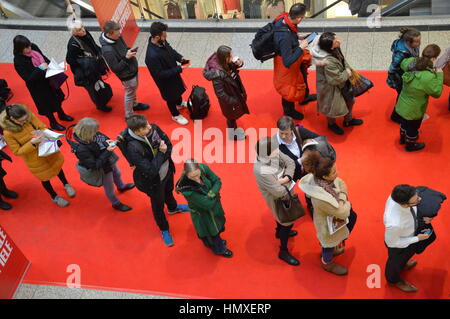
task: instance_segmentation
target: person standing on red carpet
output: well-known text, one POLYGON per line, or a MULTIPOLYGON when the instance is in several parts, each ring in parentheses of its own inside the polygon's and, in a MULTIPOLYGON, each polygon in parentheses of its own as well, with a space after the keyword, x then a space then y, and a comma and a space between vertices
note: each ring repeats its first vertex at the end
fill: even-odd
POLYGON ((138 86, 138 62, 136 56, 138 47, 133 48, 129 48, 121 36, 121 27, 116 21, 107 21, 103 27, 103 32, 100 37, 99 41, 102 47, 102 53, 109 67, 121 81, 125 89, 124 100, 124 105, 125 119, 130 116, 136 111, 143 111, 150 108, 149 104, 138 103, 136 93, 138 86))
MULTIPOLYGON (((404 72, 401 67, 401 64, 404 59, 414 57, 419 57, 420 53, 419 49, 421 44, 421 33, 417 29, 411 28, 401 28, 399 38, 393 42, 391 47, 392 55, 392 61, 388 70, 387 85, 397 91, 397 102, 402 91, 403 83, 402 76, 404 72)), ((391 120, 395 122, 400 123, 399 115, 395 112, 395 105, 391 115, 391 120)))
POLYGON ((79 160, 79 165, 91 170, 101 169, 103 172, 103 186, 105 193, 113 208, 119 211, 124 212, 131 210, 132 208, 120 202, 114 192, 115 185, 120 193, 125 192, 135 187, 135 184, 124 184, 121 177, 121 173, 116 164, 119 158, 114 152, 116 147, 115 142, 99 131, 99 124, 97 120, 90 118, 84 118, 75 125, 73 132, 73 137, 75 141, 70 140, 68 135, 66 136, 74 153, 79 160))
POLYGON ((168 136, 155 124, 150 124, 144 115, 131 115, 127 120, 127 128, 117 138, 118 147, 129 163, 134 169, 133 173, 134 183, 139 190, 151 198, 151 204, 154 218, 161 232, 164 244, 170 247, 174 245, 173 239, 169 231, 169 225, 164 212, 164 206, 167 205, 168 210, 168 214, 172 214, 189 211, 188 205, 178 204, 173 195, 175 166, 171 157, 172 149, 172 144, 168 136))
POLYGON ((240 77, 238 69, 242 67, 244 63, 239 57, 233 57, 232 49, 228 46, 222 45, 217 50, 208 60, 203 71, 203 75, 207 80, 212 81, 215 93, 219 101, 222 113, 227 118, 228 136, 230 140, 245 140, 245 133, 243 129, 238 127, 236 121, 245 114, 249 114, 249 110, 247 104, 247 94, 240 77))
POLYGON ((54 113, 56 112, 60 120, 70 122, 74 120, 71 116, 67 115, 62 108, 62 103, 65 97, 63 91, 59 88, 55 89, 51 84, 49 78, 46 78, 46 70, 50 61, 42 52, 36 44, 31 43, 29 39, 22 35, 18 35, 13 39, 14 49, 14 65, 15 69, 19 75, 25 82, 40 115, 46 116, 49 120, 51 129, 58 131, 64 131, 65 127, 57 122, 54 113))
MULTIPOLYGON (((417 205, 420 203, 421 199, 416 188, 405 184, 395 186, 386 203, 384 215, 385 235, 385 244, 388 249, 388 258, 386 264, 385 275, 389 284, 405 292, 418 292, 417 288, 400 277, 401 271, 410 269, 417 265, 417 261, 411 259, 415 253, 421 253, 436 239, 436 235, 429 229, 425 229, 418 233, 417 205)), ((424 223, 429 224, 430 220, 424 217, 424 223)))
POLYGON ((51 178, 58 176, 63 185, 68 196, 72 198, 77 194, 74 189, 68 182, 62 168, 64 161, 62 153, 58 151, 45 157, 38 156, 38 152, 39 144, 44 140, 44 136, 40 133, 48 128, 24 105, 20 104, 13 104, 7 106, 5 111, 0 114, 0 125, 4 130, 4 138, 11 149, 14 155, 22 157, 32 174, 41 181, 44 188, 50 195, 53 202, 61 207, 69 206, 69 202, 57 194, 50 183, 51 178))
POLYGON ((336 118, 344 117, 343 127, 363 125, 363 121, 360 119, 353 118, 352 112, 355 101, 353 94, 343 94, 343 90, 349 92, 348 87, 350 84, 349 79, 352 75, 351 68, 347 62, 340 48, 341 42, 334 32, 325 32, 319 37, 318 45, 320 49, 326 52, 326 56, 322 59, 322 63, 317 65, 317 73, 316 78, 318 99, 317 97, 317 109, 327 117, 328 127, 334 133, 340 135, 344 135, 344 130, 336 124, 336 118))
POLYGON ((400 120, 400 144, 406 144, 405 150, 409 152, 420 150, 425 147, 425 143, 417 142, 419 138, 419 130, 428 106, 430 96, 435 98, 439 98, 443 91, 443 83, 444 77, 442 69, 435 69, 433 65, 440 53, 441 49, 436 44, 431 44, 425 48, 420 58, 412 58, 404 59, 401 65, 402 70, 406 72, 403 75, 403 87, 395 108, 400 120))
POLYGON ((226 241, 219 236, 225 229, 225 217, 220 198, 220 191, 222 183, 219 177, 205 164, 200 164, 193 159, 185 160, 183 173, 176 184, 176 188, 177 192, 182 194, 187 200, 190 210, 191 219, 195 228, 197 235, 202 241, 206 247, 210 248, 214 254, 221 255, 228 258, 232 257, 234 253, 226 247, 226 241))
POLYGON ((290 265, 295 266, 300 265, 300 261, 290 254, 288 250, 288 239, 297 235, 297 231, 292 230, 294 222, 284 223, 279 220, 277 213, 276 200, 289 196, 289 190, 293 195, 293 188, 296 184, 291 181, 295 170, 295 163, 290 157, 280 152, 278 143, 268 136, 259 140, 256 145, 257 158, 255 162, 253 171, 255 176, 258 187, 269 208, 272 212, 277 225, 275 237, 280 239, 280 248, 278 257, 290 265))
POLYGON ((355 225, 357 217, 348 198, 348 193, 346 183, 338 177, 335 161, 323 156, 319 151, 309 151, 303 160, 303 165, 305 169, 309 174, 305 176, 300 180, 299 185, 300 189, 311 198, 314 211, 314 224, 320 244, 322 248, 322 268, 326 271, 339 276, 348 275, 348 269, 335 263, 333 257, 344 253, 345 241, 349 236, 355 225))
POLYGON ((274 86, 277 91, 282 97, 282 103, 284 115, 289 116, 297 120, 301 120, 305 117, 302 113, 295 110, 295 102, 301 102, 304 104, 317 99, 317 95, 309 95, 309 89, 307 81, 307 70, 311 64, 312 57, 307 49, 308 45, 308 41, 304 40, 304 35, 299 37, 303 39, 299 43, 298 28, 298 24, 304 19, 307 9, 305 5, 301 3, 297 3, 290 8, 289 13, 284 13, 278 16, 274 21, 275 32, 273 38, 277 54, 274 58, 274 86))
POLYGON ((1 150, 0 151, 0 209, 5 210, 9 210, 13 207, 10 204, 4 201, 1 195, 2 195, 8 198, 14 199, 18 198, 18 194, 17 193, 13 191, 8 189, 5 183, 4 178, 5 177, 7 173, 6 172, 2 166, 2 161, 5 160, 12 162, 12 160, 6 153, 1 150))
MULTIPOLYGON (((436 62, 434 66, 438 69, 443 69, 444 75, 444 85, 450 86, 450 48, 449 46, 446 50, 436 62)), ((450 95, 449 93, 448 104, 448 109, 450 112, 450 95)))

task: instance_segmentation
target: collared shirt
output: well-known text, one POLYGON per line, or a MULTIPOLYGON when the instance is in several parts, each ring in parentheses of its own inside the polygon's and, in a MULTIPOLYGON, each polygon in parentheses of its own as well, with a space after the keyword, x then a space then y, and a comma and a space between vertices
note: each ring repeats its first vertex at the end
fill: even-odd
MULTIPOLYGON (((389 197, 386 203, 384 215, 385 235, 385 242, 388 247, 393 248, 405 248, 414 243, 418 243, 419 239, 415 234, 415 221, 410 207, 404 208, 390 197, 389 197)), ((417 216, 417 207, 412 207, 416 216, 417 216)))
POLYGON ((280 145, 282 144, 286 145, 286 146, 290 152, 298 158, 297 161, 302 167, 302 164, 300 159, 301 155, 301 151, 298 146, 298 143, 296 142, 296 138, 295 134, 293 134, 293 138, 291 143, 287 143, 283 140, 278 132, 276 136, 277 136, 277 140, 280 145))

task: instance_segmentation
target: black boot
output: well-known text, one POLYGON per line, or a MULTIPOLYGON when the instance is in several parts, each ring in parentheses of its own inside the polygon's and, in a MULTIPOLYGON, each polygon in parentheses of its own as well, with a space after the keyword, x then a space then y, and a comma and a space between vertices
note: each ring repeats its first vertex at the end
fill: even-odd
POLYGON ((47 115, 48 118, 50 123, 50 128, 56 131, 65 131, 66 129, 63 125, 59 124, 54 116, 53 112, 52 114, 47 115))
POLYGON ((12 206, 8 203, 4 202, 1 196, 0 197, 0 209, 4 210, 8 210, 12 209, 12 206))
MULTIPOLYGON (((289 237, 294 237, 298 235, 298 232, 295 230, 290 230, 288 236, 289 237)), ((280 237, 279 233, 277 230, 276 235, 275 237, 279 239, 280 237)))
POLYGON ((339 127, 336 123, 332 123, 334 124, 328 124, 328 128, 333 132, 338 135, 344 135, 344 133, 345 133, 343 129, 339 127))
POLYGON ((417 151, 422 149, 425 147, 425 143, 415 142, 418 140, 418 136, 413 138, 406 136, 405 143, 406 141, 406 145, 405 150, 409 152, 417 151))
POLYGON ((62 121, 65 121, 70 122, 74 121, 74 118, 64 113, 60 113, 62 114, 58 114, 58 118, 62 121))
POLYGON ((400 144, 403 145, 406 143, 406 131, 401 128, 400 129, 400 144))
POLYGON ((293 118, 295 120, 300 120, 304 119, 304 115, 302 113, 295 110, 295 104, 292 102, 285 101, 283 98, 282 103, 284 114, 285 116, 289 116, 293 118))
POLYGON ((4 196, 8 198, 14 199, 18 198, 18 194, 16 192, 6 189, 4 190, 3 191, 2 189, 1 194, 4 196))
POLYGON ((302 102, 298 103, 301 105, 305 105, 309 103, 309 102, 316 101, 317 99, 317 94, 309 94, 309 95, 305 97, 305 98, 302 102))
POLYGON ((282 260, 289 264, 289 265, 296 266, 300 265, 299 259, 298 261, 295 257, 294 257, 286 250, 280 250, 278 257, 282 260))

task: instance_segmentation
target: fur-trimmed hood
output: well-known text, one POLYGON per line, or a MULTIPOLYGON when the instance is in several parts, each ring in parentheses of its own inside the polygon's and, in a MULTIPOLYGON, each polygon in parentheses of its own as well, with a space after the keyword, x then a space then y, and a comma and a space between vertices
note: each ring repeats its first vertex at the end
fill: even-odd
MULTIPOLYGON (((0 126, 5 130, 10 131, 16 133, 22 131, 23 128, 24 127, 13 122, 7 117, 6 110, 4 110, 0 115, 0 126)), ((31 119, 31 113, 27 106, 26 106, 22 104, 20 105, 25 108, 27 113, 27 120, 26 124, 30 123, 31 119)))

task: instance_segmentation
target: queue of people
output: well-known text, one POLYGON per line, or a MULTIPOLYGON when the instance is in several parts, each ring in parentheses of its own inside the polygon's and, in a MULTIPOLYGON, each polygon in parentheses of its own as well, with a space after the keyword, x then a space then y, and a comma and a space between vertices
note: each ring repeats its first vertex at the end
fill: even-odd
MULTIPOLYGON (((289 238, 299 235, 293 228, 296 220, 287 222, 281 219, 278 202, 293 200, 296 184, 303 193, 312 218, 321 250, 321 267, 327 272, 340 276, 348 275, 348 268, 335 263, 334 257, 345 253, 345 245, 356 223, 357 216, 349 199, 347 185, 338 175, 336 153, 325 137, 294 123, 305 116, 295 109, 295 103, 306 104, 317 99, 317 109, 327 117, 328 128, 339 136, 346 132, 335 123, 337 118, 344 117, 343 127, 363 125, 363 121, 353 117, 355 98, 347 87, 353 74, 351 67, 340 49, 341 41, 333 32, 325 32, 314 41, 310 51, 304 35, 298 35, 298 26, 305 16, 307 8, 302 4, 294 4, 288 13, 283 13, 275 19, 274 46, 278 49, 274 61, 274 83, 276 91, 281 95, 284 116, 277 121, 278 132, 275 136, 261 138, 256 145, 257 158, 253 168, 256 184, 275 220, 275 236, 280 242, 278 258, 290 265, 299 266, 301 261, 288 250, 289 238), (317 96, 309 91, 307 68, 314 62, 317 67, 317 96)), ((174 242, 165 209, 169 215, 188 211, 198 237, 214 254, 229 258, 234 256, 221 235, 225 230, 226 219, 221 200, 222 181, 208 166, 193 159, 186 160, 180 177, 175 184, 175 165, 172 159, 172 144, 167 134, 156 124, 149 122, 146 116, 133 112, 147 110, 151 106, 137 101, 138 76, 137 47, 131 49, 121 37, 120 25, 113 21, 105 22, 99 46, 78 20, 72 26, 66 59, 74 75, 76 85, 84 87, 98 110, 109 113, 113 108, 108 105, 113 89, 101 78, 110 69, 120 80, 125 90, 124 107, 126 126, 115 140, 98 131, 101 124, 94 118, 83 118, 74 126, 69 143, 81 166, 90 171, 102 171, 102 187, 113 209, 124 213, 133 209, 118 199, 115 189, 120 193, 136 188, 149 197, 153 216, 166 246, 173 246, 174 242), (119 158, 114 152, 118 148, 133 170, 133 183, 124 183, 117 165, 119 158), (186 199, 187 204, 179 204, 173 194, 174 190, 186 199)), ((419 58, 420 32, 413 29, 402 29, 400 38, 392 44, 393 59, 388 75, 388 84, 398 92, 397 101, 391 119, 400 123, 400 142, 408 152, 424 148, 424 143, 418 143, 419 129, 424 117, 430 96, 437 98, 442 94, 444 80, 443 67, 450 57, 438 60, 441 50, 437 45, 428 45, 419 58)), ((389 257, 386 266, 386 278, 389 283, 405 292, 414 292, 418 289, 400 278, 400 271, 414 267, 417 263, 409 258, 421 252, 437 238, 427 229, 418 230, 417 206, 420 202, 416 187, 400 185, 395 187, 386 205, 384 224, 386 228, 385 239, 389 257)), ((44 140, 47 126, 23 104, 11 104, 0 115, 0 125, 4 131, 5 139, 13 154, 22 158, 30 171, 42 184, 55 204, 64 208, 70 202, 56 193, 50 181, 58 176, 69 198, 75 197, 76 191, 67 180, 63 170, 64 156, 58 151, 46 157, 38 156, 39 146, 44 140)), ((50 62, 38 46, 20 34, 14 38, 14 67, 25 82, 40 115, 47 116, 52 130, 67 130, 54 118, 56 112, 60 121, 75 121, 63 111, 64 92, 44 76, 50 62)), ((175 122, 181 125, 189 123, 178 111, 187 105, 181 98, 186 89, 181 74, 191 62, 167 43, 167 24, 155 21, 151 26, 145 62, 175 122)), ((222 45, 209 57, 203 70, 203 76, 212 83, 227 125, 229 139, 238 141, 246 138, 244 129, 238 126, 237 120, 249 111, 246 91, 238 70, 245 64, 242 59, 234 55, 231 47, 222 45)), ((0 194, 8 198, 17 198, 18 194, 8 189, 3 179, 7 172, 0 167, 0 194)), ((0 197, 0 209, 6 210, 12 207, 0 197)), ((5 153, 0 151, 0 161, 12 159, 5 153)))

